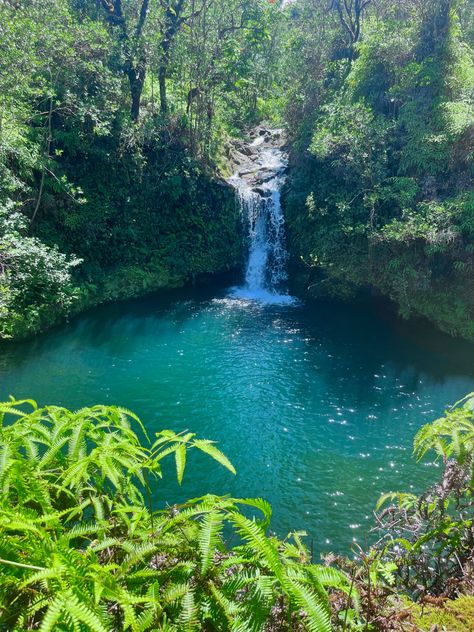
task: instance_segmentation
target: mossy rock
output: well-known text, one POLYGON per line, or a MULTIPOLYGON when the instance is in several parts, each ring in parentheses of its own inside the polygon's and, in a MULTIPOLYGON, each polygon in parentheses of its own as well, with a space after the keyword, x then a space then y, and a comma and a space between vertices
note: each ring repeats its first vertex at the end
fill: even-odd
POLYGON ((473 632, 474 628, 474 596, 461 596, 454 600, 447 600, 442 605, 420 604, 412 604, 411 609, 413 617, 413 622, 418 630, 425 632, 466 632, 473 632))

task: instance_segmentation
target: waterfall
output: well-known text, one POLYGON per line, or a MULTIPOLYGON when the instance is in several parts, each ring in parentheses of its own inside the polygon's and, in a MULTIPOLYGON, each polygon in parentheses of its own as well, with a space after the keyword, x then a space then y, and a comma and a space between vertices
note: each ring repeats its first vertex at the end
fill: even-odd
POLYGON ((269 136, 259 135, 246 149, 251 158, 247 157, 229 181, 236 189, 248 233, 249 249, 244 285, 240 287, 232 289, 232 295, 237 298, 258 300, 267 303, 288 303, 293 301, 292 297, 285 292, 287 251, 285 247, 284 220, 280 198, 280 191, 285 179, 284 171, 287 165, 286 156, 280 147, 274 146, 269 136))

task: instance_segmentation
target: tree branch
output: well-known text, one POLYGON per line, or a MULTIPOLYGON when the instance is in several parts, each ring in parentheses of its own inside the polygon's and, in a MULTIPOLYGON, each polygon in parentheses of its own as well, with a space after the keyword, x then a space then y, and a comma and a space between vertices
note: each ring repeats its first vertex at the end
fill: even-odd
POLYGON ((139 18, 136 29, 136 34, 137 40, 141 36, 145 22, 148 11, 149 5, 149 0, 143 0, 142 4, 139 18))
MULTIPOLYGON (((46 148, 45 155, 45 163, 50 157, 50 152, 52 141, 52 126, 53 104, 53 87, 51 84, 50 90, 49 107, 47 123, 48 125, 48 131, 46 148)), ((44 164, 42 171, 38 196, 34 211, 31 218, 30 225, 34 223, 36 216, 41 204, 46 172, 46 164, 44 164)), ((50 70, 51 81, 52 85, 52 76, 50 70)))

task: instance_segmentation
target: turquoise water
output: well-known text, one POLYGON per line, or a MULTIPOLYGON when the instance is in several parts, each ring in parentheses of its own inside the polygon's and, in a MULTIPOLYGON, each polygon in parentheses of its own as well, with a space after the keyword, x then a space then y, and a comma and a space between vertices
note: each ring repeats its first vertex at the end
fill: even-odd
POLYGON ((421 489, 440 471, 435 464, 415 465, 410 453, 414 431, 443 412, 443 408, 474 389, 474 346, 445 336, 426 325, 402 322, 390 316, 386 309, 370 302, 353 306, 333 304, 264 305, 228 298, 225 288, 207 288, 158 296, 99 308, 35 340, 0 348, 0 396, 32 397, 42 404, 55 403, 74 408, 97 403, 118 403, 139 413, 149 430, 190 428, 202 437, 215 439, 238 468, 236 477, 204 457, 191 458, 182 488, 171 482, 172 469, 156 494, 165 503, 212 492, 246 496, 264 496, 274 505, 273 529, 281 536, 293 529, 306 529, 317 550, 347 551, 352 541, 366 543, 375 501, 383 491, 421 489))

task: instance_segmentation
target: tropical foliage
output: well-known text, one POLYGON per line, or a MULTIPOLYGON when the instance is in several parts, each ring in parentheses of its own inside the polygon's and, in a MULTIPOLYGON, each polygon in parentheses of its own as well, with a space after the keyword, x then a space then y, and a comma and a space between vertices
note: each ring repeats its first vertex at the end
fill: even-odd
POLYGON ((2 423, 0 449, 0 624, 11 632, 36 629, 45 631, 176 630, 307 630, 319 632, 330 630, 329 587, 350 593, 350 586, 344 573, 313 563, 297 532, 284 541, 266 535, 272 513, 264 500, 206 496, 181 505, 164 506, 159 490, 163 459, 174 457, 178 482, 183 479, 188 451, 200 450, 234 473, 233 466, 211 441, 199 439, 189 432, 177 434, 165 429, 149 439, 139 419, 130 411, 115 407, 98 406, 73 412, 56 406, 40 408, 33 401, 12 401, 0 405, 2 423))
POLYGON ((238 213, 232 189, 216 177, 217 165, 224 163, 224 139, 261 118, 265 109, 264 96, 272 90, 264 57, 274 44, 268 29, 276 7, 262 0, 222 2, 116 0, 108 1, 45 0, 7 1, 0 2, 0 286, 0 336, 17 337, 43 329, 70 312, 100 301, 175 286, 204 273, 230 271, 242 262, 242 238, 238 213), (49 270, 38 270, 35 278, 19 269, 20 261, 49 258, 49 270), (11 223, 20 213, 21 227, 12 244, 11 223), (71 261, 83 261, 72 269, 71 261), (37 288, 40 276, 44 291, 37 288), (18 306, 18 293, 24 302, 18 306))
POLYGON ((379 515, 380 528, 390 539, 386 551, 396 562, 403 585, 416 595, 439 594, 452 597, 462 592, 472 593, 474 588, 474 568, 473 564, 474 538, 474 394, 471 394, 448 410, 444 417, 422 427, 413 441, 416 458, 421 459, 429 452, 433 452, 442 463, 443 473, 439 482, 419 497, 412 494, 388 494, 379 501, 379 507, 392 501, 379 515))
POLYGON ((326 562, 334 565, 349 576, 359 598, 359 611, 345 607, 343 599, 339 601, 340 616, 351 628, 382 630, 453 630, 467 632, 471 629, 474 610, 474 480, 473 475, 474 453, 474 394, 472 393, 447 410, 443 417, 422 427, 414 438, 414 454, 419 461, 427 456, 440 460, 443 470, 439 480, 419 496, 412 493, 394 492, 385 494, 378 500, 374 533, 378 540, 367 552, 358 546, 353 559, 330 555, 326 555, 326 562))
POLYGON ((287 63, 304 64, 303 77, 310 73, 314 80, 300 92, 298 112, 293 99, 287 105, 287 119, 293 139, 293 168, 286 196, 290 244, 303 287, 310 287, 313 293, 346 296, 363 286, 371 286, 396 301, 403 315, 421 314, 435 321, 444 331, 474 338, 472 199, 474 95, 474 56, 472 46, 472 3, 441 0, 427 4, 407 0, 396 4, 382 0, 375 2, 332 3, 343 28, 322 23, 321 8, 296 16, 307 48, 310 40, 319 55, 296 60, 301 44, 287 63), (308 18, 315 27, 306 33, 308 18), (334 39, 328 45, 328 29, 334 39))

